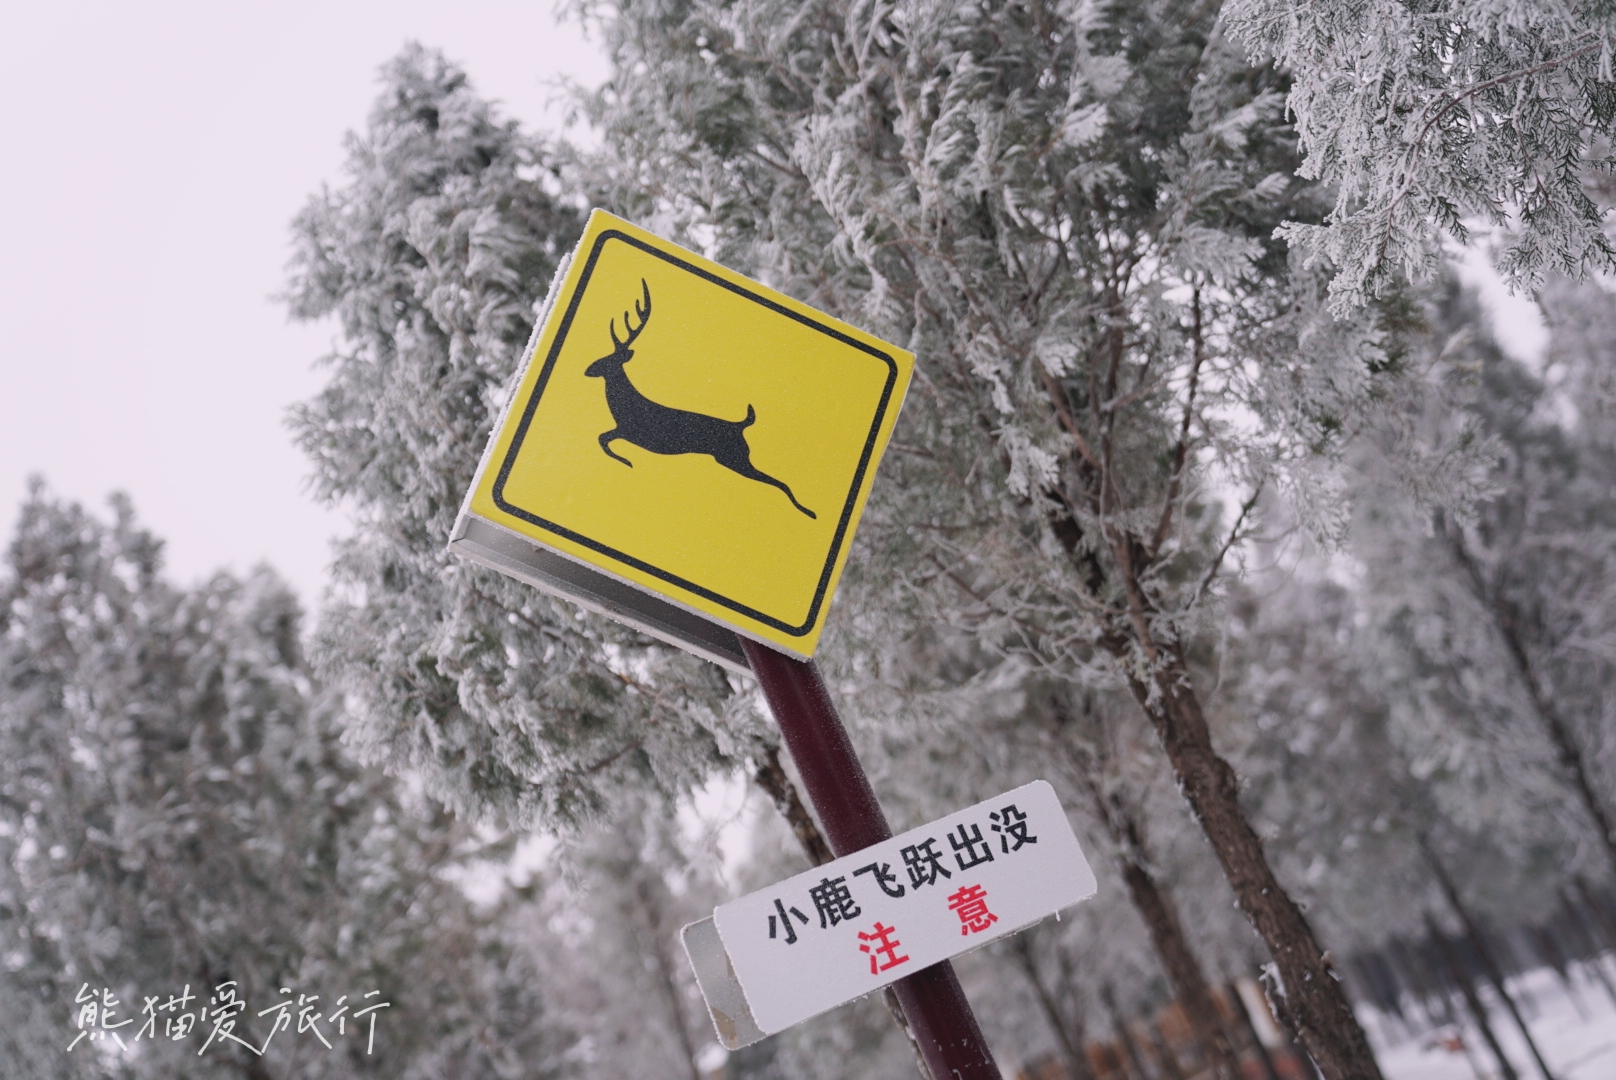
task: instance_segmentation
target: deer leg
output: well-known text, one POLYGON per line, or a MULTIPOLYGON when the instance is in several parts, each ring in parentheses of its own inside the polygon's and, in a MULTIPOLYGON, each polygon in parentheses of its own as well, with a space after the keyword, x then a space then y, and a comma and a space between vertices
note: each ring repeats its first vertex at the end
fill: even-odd
POLYGON ((786 484, 773 478, 765 477, 766 481, 780 488, 796 508, 811 519, 817 520, 817 515, 799 502, 786 484))
POLYGON ((608 456, 621 462, 633 468, 633 462, 616 453, 611 449, 609 444, 614 440, 621 437, 619 429, 615 428, 599 436, 599 443, 602 449, 608 456))
POLYGON ((724 461, 715 457, 718 462, 743 477, 762 482, 782 490, 797 509, 810 518, 817 520, 817 515, 800 503, 787 485, 781 481, 759 471, 747 460, 737 464, 724 461))

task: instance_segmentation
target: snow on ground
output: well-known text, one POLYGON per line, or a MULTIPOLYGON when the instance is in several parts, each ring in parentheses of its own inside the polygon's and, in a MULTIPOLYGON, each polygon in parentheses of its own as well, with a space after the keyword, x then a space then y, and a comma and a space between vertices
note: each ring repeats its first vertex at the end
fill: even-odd
MULTIPOLYGON (((1509 983, 1533 1037, 1557 1080, 1616 1080, 1616 1004, 1588 967, 1575 967, 1572 973, 1573 987, 1570 993, 1552 969, 1537 969, 1509 983)), ((1501 1075, 1483 1037, 1465 1015, 1458 1015, 1463 1004, 1455 1000, 1455 1010, 1463 1025, 1456 1040, 1453 1026, 1410 1033, 1371 1010, 1366 1018, 1386 1080, 1494 1080, 1501 1075)), ((1520 1080, 1541 1080, 1541 1076, 1509 1014, 1488 989, 1482 998, 1490 1007, 1490 1021, 1520 1080)), ((1616 984, 1616 961, 1607 955, 1605 967, 1606 977, 1616 984)))

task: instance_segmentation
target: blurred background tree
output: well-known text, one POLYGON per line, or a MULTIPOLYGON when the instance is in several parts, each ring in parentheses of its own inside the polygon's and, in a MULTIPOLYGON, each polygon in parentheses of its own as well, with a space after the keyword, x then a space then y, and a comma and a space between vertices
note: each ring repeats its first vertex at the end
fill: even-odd
POLYGON ((464 822, 352 760, 340 745, 339 701, 320 687, 303 658, 298 604, 268 569, 241 580, 222 574, 191 591, 173 587, 161 575, 161 543, 139 525, 125 500, 106 522, 35 487, 10 546, 0 588, 0 939, 5 942, 4 992, 44 1020, 9 1033, 49 1075, 214 1076, 346 1076, 500 1076, 514 1059, 553 1077, 572 1038, 541 1007, 533 964, 499 925, 481 917, 445 872, 483 847, 464 822), (196 1010, 226 981, 251 1005, 234 1030, 261 1051, 275 1021, 257 1014, 287 995, 317 995, 321 1016, 358 1012, 372 990, 386 1003, 370 1047, 367 1020, 349 1020, 328 1051, 308 1033, 276 1032, 265 1058, 224 1039, 198 1054, 213 1025, 204 1019, 184 1041, 165 1037, 182 1007, 142 1014, 149 995, 162 1007, 188 987, 196 1010), (86 1041, 69 1052, 82 985, 117 996, 127 1056, 86 1041))
MULTIPOLYGON (((1243 2, 1229 27, 1290 65, 1247 64, 1214 10, 1182 5, 639 4, 585 9, 614 57, 614 80, 581 104, 604 142, 590 153, 525 134, 438 53, 411 46, 386 68, 369 126, 349 139, 347 174, 297 218, 287 300, 294 316, 337 327, 326 390, 292 417, 319 495, 353 515, 314 634, 270 570, 178 588, 162 577, 160 545, 120 502, 106 521, 35 489, 0 580, 0 1012, 29 1020, 0 1032, 0 1070, 11 1076, 640 1076, 698 1080, 724 1060, 673 938, 682 923, 827 855, 749 683, 445 553, 448 533, 555 271, 590 204, 605 205, 916 350, 918 375, 840 591, 821 661, 894 826, 904 828, 1040 775, 1055 783, 1101 879, 1098 898, 958 965, 1000 1059, 1070 1077, 1249 1071, 1266 1061, 1237 989, 1266 962, 1271 994, 1328 1075, 1375 1075, 1338 977, 1382 1041, 1431 1024, 1482 1031, 1520 980, 1483 991, 1482 950, 1510 972, 1551 965, 1571 995, 1609 973, 1613 750, 1611 474, 1616 446, 1616 302, 1600 283, 1542 278, 1551 341, 1537 363, 1501 352, 1474 297, 1443 278, 1409 285, 1397 265, 1423 272, 1443 218, 1407 220, 1443 161, 1530 122, 1565 143, 1579 183, 1598 178, 1599 73, 1585 70, 1466 134, 1443 119, 1376 260, 1320 149, 1382 108, 1440 108, 1519 49, 1553 60, 1546 14, 1496 57, 1485 39, 1505 8, 1433 12, 1348 110, 1306 49, 1325 22, 1261 23, 1279 7, 1243 2), (283 985, 323 995, 383 990, 375 1055, 288 1042, 269 1054, 66 1054, 78 985, 109 986, 137 1019, 142 995, 231 978, 263 1009, 283 985), (1419 57, 1447 24, 1468 68, 1446 75, 1419 57), (1286 233, 1336 257, 1311 268, 1272 234, 1286 233), (723 825, 696 821, 720 794, 742 806, 723 825)), ((728 1057, 723 1075, 781 1080, 895 1074, 912 1067, 905 1040, 873 1002, 860 1002, 728 1057)), ((1523 219, 1519 275, 1585 264, 1602 250, 1562 171, 1542 217, 1523 219)), ((1352 9, 1390 50, 1392 13, 1352 9)))

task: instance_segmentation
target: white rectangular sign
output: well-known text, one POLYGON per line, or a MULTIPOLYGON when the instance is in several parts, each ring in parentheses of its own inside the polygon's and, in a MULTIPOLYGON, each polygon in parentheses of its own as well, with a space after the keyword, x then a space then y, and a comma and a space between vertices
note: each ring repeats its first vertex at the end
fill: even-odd
POLYGON ((939 962, 1004 936, 1093 895, 1097 883, 1050 784, 1036 781, 716 908, 714 921, 754 1020, 769 1035, 939 962))

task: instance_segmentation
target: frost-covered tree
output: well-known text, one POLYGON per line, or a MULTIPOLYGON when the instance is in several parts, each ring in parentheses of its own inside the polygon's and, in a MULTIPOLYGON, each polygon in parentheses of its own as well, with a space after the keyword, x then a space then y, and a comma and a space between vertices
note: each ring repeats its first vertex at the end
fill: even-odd
POLYGON ((350 138, 347 182, 314 198, 297 220, 289 303, 298 319, 335 318, 340 331, 325 390, 293 413, 297 439, 313 461, 316 492, 350 511, 355 524, 334 565, 334 589, 312 651, 322 670, 349 694, 352 738, 363 756, 411 771, 456 809, 551 824, 588 817, 625 786, 677 791, 751 751, 756 714, 734 697, 721 671, 447 553, 448 536, 558 261, 579 234, 580 216, 547 187, 544 149, 473 92, 464 73, 437 54, 412 46, 383 70, 383 88, 364 135, 350 138))
POLYGON ((1306 158, 1302 174, 1323 180, 1334 189, 1334 205, 1325 223, 1289 222, 1284 232, 1335 264, 1335 302, 1345 310, 1379 293, 1403 273, 1429 278, 1441 269, 1445 236, 1464 243, 1475 225, 1503 227, 1509 236, 1496 258, 1499 270, 1515 285, 1536 289, 1551 275, 1611 268, 1616 254, 1606 233, 1616 101, 1611 51, 1616 44, 1616 12, 1599 0, 1420 0, 1231 0, 1224 8, 1230 32, 1258 57, 1277 59, 1294 77, 1287 99, 1306 158))
POLYGON ((702 1080, 701 1052, 714 1042, 714 1027, 678 938, 682 925, 710 915, 714 906, 726 898, 715 880, 713 861, 694 852, 682 826, 690 818, 657 799, 627 799, 609 823, 567 835, 564 854, 551 860, 528 889, 534 894, 528 918, 543 925, 537 946, 556 961, 549 998, 581 1039, 576 1053, 590 1076, 680 1080, 702 1080))
MULTIPOLYGON (((1461 732, 1469 719, 1418 685, 1442 677, 1394 655, 1404 642, 1385 649, 1382 628, 1363 618, 1350 593, 1328 577, 1322 560, 1306 558, 1257 588, 1265 594, 1260 606, 1247 596, 1231 629, 1229 673, 1234 700, 1251 709, 1242 760, 1257 767, 1248 797, 1273 833, 1270 845, 1280 859, 1299 862, 1300 893, 1338 947, 1378 949, 1400 934, 1423 937, 1457 920, 1471 953, 1536 1056, 1536 1042, 1499 965, 1499 941, 1485 932, 1488 914, 1518 923, 1538 917, 1568 880, 1577 846, 1520 776, 1521 763, 1478 763, 1461 732)), ((1477 996, 1467 987, 1463 994, 1486 1038, 1497 1050, 1495 1034, 1477 996)))
POLYGON ((1278 568, 1235 592, 1225 625, 1218 714, 1247 778, 1246 801, 1268 832, 1270 849, 1338 947, 1374 943, 1389 932, 1422 933, 1422 909, 1442 904, 1421 846, 1428 840, 1474 881, 1472 900, 1496 915, 1514 919, 1541 907, 1581 867, 1609 865, 1603 831, 1609 787, 1609 588, 1608 426, 1587 373, 1599 370, 1598 313, 1608 299, 1596 286, 1566 286, 1584 322, 1575 336, 1555 330, 1547 381, 1534 377, 1493 342, 1475 297, 1450 281, 1432 289, 1421 307, 1428 349, 1449 355, 1450 393, 1399 419, 1400 439, 1467 440, 1496 448, 1493 466, 1476 482, 1491 492, 1462 517, 1400 495, 1384 474, 1385 461, 1367 444, 1355 458, 1355 521, 1345 552, 1332 557, 1293 543, 1267 549, 1256 559, 1278 568), (1585 385, 1592 409, 1571 404, 1585 385))
MULTIPOLYGON (((1086 797, 1086 816, 1101 826, 1101 835, 1130 901, 1143 922, 1163 972, 1215 1077, 1238 1077, 1239 1064, 1212 997, 1206 971, 1175 895, 1170 879, 1192 877, 1184 871, 1174 876, 1162 854, 1171 848, 1154 835, 1148 799, 1161 768, 1148 748, 1142 745, 1136 727, 1118 721, 1119 703, 1097 695, 1057 691, 1049 705, 1055 754, 1080 797, 1086 797)), ((1218 927, 1202 924, 1196 937, 1205 942, 1215 936, 1218 927)), ((1155 821, 1182 826, 1178 815, 1158 813, 1155 821)), ((1214 890, 1220 901, 1227 898, 1223 890, 1214 890)))
POLYGON ((1353 592, 1330 577, 1330 560, 1313 553, 1274 559, 1275 567, 1234 592, 1229 604, 1217 715, 1247 782, 1244 800, 1263 829, 1270 852, 1337 951, 1377 943, 1390 933, 1418 933, 1420 912, 1410 897, 1421 889, 1411 829, 1414 815, 1399 797, 1412 780, 1394 742, 1386 686, 1353 592))
MULTIPOLYGON (((1458 407, 1426 417, 1423 424, 1466 430, 1500 448, 1490 479, 1497 494, 1476 504, 1472 518, 1430 512, 1392 497, 1363 501, 1353 549, 1368 570, 1366 606, 1387 638, 1383 672, 1394 702, 1408 697, 1412 728, 1427 732, 1416 756, 1421 762, 1466 759, 1559 831, 1581 819, 1571 834, 1593 842, 1609 870, 1616 870, 1616 802, 1611 801, 1610 743, 1616 591, 1616 517, 1608 494, 1616 478, 1610 419, 1593 387, 1581 406, 1535 377, 1477 329, 1483 318, 1472 296, 1453 288, 1433 307, 1432 328, 1440 344, 1474 370, 1458 407)), ((1608 343, 1556 330, 1551 335, 1549 372, 1569 389, 1580 389, 1608 365, 1608 343)), ((1555 293, 1568 318, 1597 316, 1611 301, 1599 286, 1588 285, 1555 293)))
MULTIPOLYGON (((1099 894, 1083 907, 1108 909, 1082 925, 1134 923, 1117 941, 1105 977, 1107 988, 1133 1012, 1161 1006, 1163 994, 1178 1000, 1214 1075, 1233 1076, 1239 1071, 1215 1007, 1202 954, 1207 945, 1249 940, 1249 931, 1228 913, 1230 899, 1175 793, 1163 780, 1159 752, 1136 719, 1137 707, 1123 694, 1095 694, 1043 679, 1017 658, 997 658, 960 632, 911 634, 901 645, 862 639, 844 629, 835 633, 826 670, 843 677, 847 699, 857 701, 862 753, 890 815, 914 824, 1037 778, 1052 782, 1101 881, 1099 894), (1174 894, 1178 884, 1204 900, 1192 925, 1174 894), (861 662, 879 654, 886 661, 878 672, 861 662)), ((1095 987, 1065 986, 1066 966, 1030 960, 1025 948, 998 951, 1021 976, 1009 982, 1034 999, 1026 1004, 1045 1018, 1063 1056, 1070 1058, 1081 1017, 1108 1010, 1095 987)), ((1004 1032, 1025 1043, 1029 1025, 1011 1009, 984 1004, 983 1021, 990 1036, 1004 1032)), ((1084 938, 1057 927, 1040 936, 1046 947, 1068 959, 1084 938)), ((986 1003, 1005 997, 1004 972, 989 980, 986 1003)))
MULTIPOLYGON (((905 344, 919 355, 918 373, 844 585, 837 618, 899 621, 915 596, 926 613, 1064 679, 1125 686, 1150 720, 1248 918, 1270 946, 1281 976, 1279 1002, 1327 1076, 1376 1076, 1376 1065, 1309 925, 1273 872, 1239 805, 1237 777, 1212 742, 1190 653, 1228 560, 1261 510, 1258 492, 1277 488, 1322 532, 1344 518, 1332 467, 1344 443, 1388 402, 1414 391, 1390 303, 1337 323, 1324 316, 1323 279, 1300 271, 1272 235, 1282 221, 1320 218, 1316 188, 1293 179, 1301 158, 1282 111, 1286 82, 1270 68, 1250 68, 1222 33, 1215 8, 1177 3, 935 5, 742 0, 727 5, 627 3, 596 7, 616 72, 595 103, 607 144, 589 176, 616 209, 705 245, 717 258, 905 344), (850 603, 863 582, 871 602, 850 603)), ((1463 499, 1470 462, 1444 448, 1416 471, 1442 499, 1463 499)))
POLYGON ((540 1006, 535 965, 475 914, 444 874, 469 844, 466 832, 439 809, 402 797, 380 773, 359 768, 343 750, 332 698, 317 687, 301 654, 299 612, 291 591, 267 570, 240 581, 223 574, 192 590, 175 589, 160 575, 160 543, 138 525, 124 500, 109 524, 34 488, 0 572, 0 993, 47 1020, 9 1031, 1 1073, 30 1077, 28 1057, 50 1062, 53 1075, 280 1079, 363 1076, 501 1076, 515 1054, 556 1078, 568 1041, 540 1006), (154 1030, 136 1043, 148 995, 165 1004, 189 985, 195 1009, 228 980, 249 1005, 235 1032, 262 1051, 273 1021, 257 1014, 282 1000, 281 987, 317 996, 322 1017, 376 989, 387 1003, 370 1049, 353 1020, 327 1051, 308 1033, 277 1031, 263 1057, 231 1042, 198 1055, 208 1024, 184 1041, 166 1039, 171 1013, 154 1013, 154 1030), (116 994, 127 1055, 85 1042, 68 1055, 82 985, 116 994))

